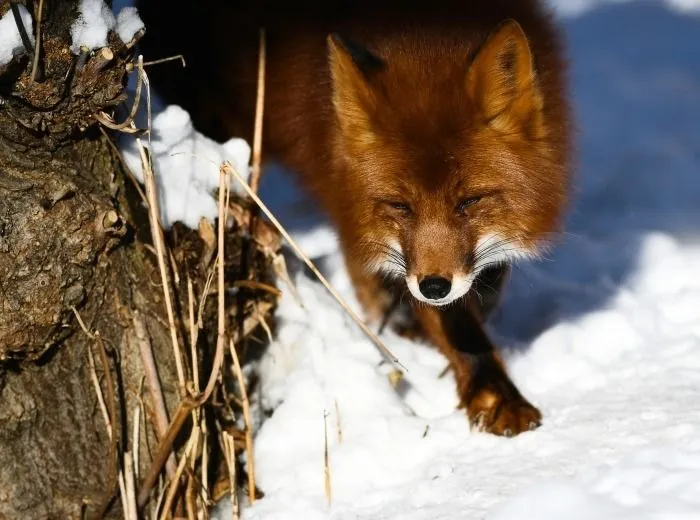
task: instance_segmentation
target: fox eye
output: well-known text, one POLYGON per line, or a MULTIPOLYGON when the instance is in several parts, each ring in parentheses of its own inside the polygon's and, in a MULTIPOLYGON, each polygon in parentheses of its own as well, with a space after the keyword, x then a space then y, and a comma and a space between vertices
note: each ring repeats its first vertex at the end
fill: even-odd
POLYGON ((402 202, 392 201, 388 201, 386 204, 393 209, 402 213, 407 214, 407 215, 412 213, 411 207, 406 203, 402 202))
POLYGON ((482 196, 476 196, 474 197, 468 198, 461 201, 459 203, 457 206, 457 211, 460 215, 466 213, 467 209, 481 200, 482 196))

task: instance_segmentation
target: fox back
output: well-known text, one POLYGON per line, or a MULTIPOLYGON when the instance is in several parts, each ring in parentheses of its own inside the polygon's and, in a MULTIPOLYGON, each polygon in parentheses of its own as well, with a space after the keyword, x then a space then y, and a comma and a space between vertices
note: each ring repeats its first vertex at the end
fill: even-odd
POLYGON ((345 254, 368 272, 404 281, 415 298, 431 305, 446 305, 465 295, 481 270, 519 257, 536 256, 560 224, 568 193, 571 143, 570 112, 566 97, 565 64, 558 32, 544 4, 533 0, 435 0, 418 5, 390 0, 307 2, 186 2, 176 0, 165 10, 148 1, 141 6, 149 33, 143 44, 153 57, 184 52, 188 64, 185 81, 158 80, 157 74, 172 76, 174 72, 153 69, 157 88, 166 98, 190 110, 198 128, 219 139, 240 135, 252 141, 260 27, 266 30, 266 87, 263 149, 266 159, 275 159, 294 171, 335 223, 345 254), (192 27, 201 29, 201 35, 191 36, 192 27))

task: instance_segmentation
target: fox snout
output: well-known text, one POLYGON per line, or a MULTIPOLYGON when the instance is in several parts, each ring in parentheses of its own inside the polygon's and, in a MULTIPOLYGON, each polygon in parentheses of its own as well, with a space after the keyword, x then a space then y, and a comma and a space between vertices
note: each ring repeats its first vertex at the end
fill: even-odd
POLYGON ((431 305, 440 306, 449 304, 464 296, 469 290, 473 282, 473 276, 460 273, 449 276, 430 274, 425 276, 410 274, 406 277, 407 286, 413 297, 422 302, 431 305))
POLYGON ((471 288, 478 274, 487 267, 505 263, 511 263, 519 259, 536 256, 536 251, 522 246, 512 240, 507 240, 497 233, 484 233, 472 247, 458 236, 449 236, 445 233, 439 233, 439 228, 433 227, 430 234, 422 234, 423 239, 403 249, 397 240, 389 240, 383 248, 374 248, 374 254, 380 253, 370 263, 369 270, 378 272, 395 279, 404 279, 411 294, 417 301, 434 306, 442 306, 450 304, 466 295, 471 288))

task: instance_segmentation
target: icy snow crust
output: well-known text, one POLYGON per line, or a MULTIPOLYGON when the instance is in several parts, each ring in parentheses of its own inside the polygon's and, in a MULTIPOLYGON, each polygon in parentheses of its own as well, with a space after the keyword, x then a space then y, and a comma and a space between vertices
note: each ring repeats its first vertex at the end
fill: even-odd
MULTIPOLYGON (((465 415, 457 410, 452 377, 437 378, 446 362, 438 352, 386 333, 385 340, 409 370, 400 396, 389 388, 378 353, 318 284, 301 273, 296 277, 306 311, 285 292, 279 311, 282 322, 278 338, 262 364, 264 405, 277 408, 256 439, 257 479, 266 496, 244 512, 245 520, 384 519, 421 520, 457 519, 522 520, 700 520, 700 37, 700 19, 688 9, 698 4, 679 2, 554 1, 564 21, 573 69, 571 79, 580 132, 577 190, 564 241, 544 262, 523 265, 515 271, 503 308, 491 324, 495 336, 506 349, 509 368, 518 386, 545 414, 542 428, 510 440, 469 431, 465 415), (327 414, 333 505, 326 504, 323 470, 324 410, 327 414)), ((263 180, 263 196, 308 248, 312 246, 333 284, 355 302, 333 236, 322 221, 309 222, 308 201, 291 195, 286 179, 273 170, 263 180)), ((213 518, 232 518, 228 499, 224 500, 213 518)))

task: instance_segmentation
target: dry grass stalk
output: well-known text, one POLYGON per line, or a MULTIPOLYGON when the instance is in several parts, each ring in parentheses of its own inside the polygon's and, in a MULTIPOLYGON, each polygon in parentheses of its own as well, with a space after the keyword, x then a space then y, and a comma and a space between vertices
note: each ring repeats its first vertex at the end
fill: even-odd
POLYGON ((253 426, 250 411, 250 406, 244 377, 242 371, 237 352, 233 341, 229 341, 229 347, 233 361, 233 368, 240 388, 243 414, 245 426, 245 435, 246 451, 248 466, 247 470, 248 478, 248 493, 249 501, 251 505, 255 502, 255 492, 256 488, 255 481, 255 470, 253 440, 253 426))
POLYGON ((331 482, 331 475, 329 461, 328 439, 327 422, 327 413, 324 409, 324 485, 325 493, 328 505, 330 506, 332 501, 331 482))
POLYGON ((126 163, 120 151, 107 133, 103 126, 99 126, 99 128, 109 145, 116 154, 123 168, 139 195, 144 205, 147 205, 147 198, 139 182, 131 170, 126 163))
POLYGON ((139 457, 140 451, 139 447, 140 439, 140 431, 141 407, 137 404, 134 410, 133 426, 132 431, 132 451, 133 455, 135 479, 138 483, 139 477, 139 457))
POLYGON ((197 520, 197 516, 198 510, 197 502, 196 483, 195 479, 191 474, 187 481, 185 492, 185 507, 187 518, 189 520, 197 520))
POLYGON ((229 468, 229 487, 232 505, 232 514, 234 520, 240 520, 240 506, 238 496, 236 469, 235 441, 232 436, 224 430, 222 433, 222 442, 224 449, 224 453, 228 468, 229 468))
POLYGON ((160 212, 156 184, 150 158, 141 140, 136 138, 141 158, 149 210, 149 218, 152 235, 157 252, 157 259, 162 282, 169 328, 174 354, 178 379, 181 395, 185 393, 185 378, 182 360, 175 323, 170 287, 166 265, 164 240, 160 223, 160 212))
MULTIPOLYGON (((145 74, 143 71, 143 65, 142 56, 139 56, 139 61, 137 83, 134 100, 132 107, 126 119, 120 123, 116 123, 112 117, 105 112, 101 111, 93 116, 103 125, 113 130, 117 130, 126 133, 136 134, 141 131, 134 126, 133 122, 139 107, 145 74)), ((149 130, 150 128, 150 120, 149 122, 149 130)))
POLYGON ((220 167, 220 173, 218 215, 218 233, 217 240, 218 244, 217 263, 217 288, 218 292, 217 319, 217 340, 215 354, 211 373, 204 391, 196 401, 200 404, 204 403, 212 393, 220 370, 223 363, 226 335, 225 294, 225 280, 224 269, 225 265, 224 254, 225 243, 224 239, 225 233, 225 224, 227 216, 227 208, 226 201, 228 197, 228 187, 226 171, 220 167))
POLYGON ((176 410, 165 436, 160 440, 155 455, 139 491, 138 501, 139 507, 145 505, 175 440, 191 411, 206 402, 213 391, 223 363, 224 356, 225 338, 224 273, 224 233, 226 214, 226 207, 225 202, 227 195, 226 170, 222 167, 220 171, 219 206, 218 239, 219 252, 217 257, 218 267, 218 334, 216 348, 211 372, 204 391, 195 398, 183 397, 176 410))
POLYGON ((90 348, 87 349, 92 383, 95 388, 99 407, 101 411, 106 426, 109 439, 112 441, 112 424, 105 402, 98 376, 97 375, 94 357, 90 348))
POLYGON ((251 188, 255 193, 258 190, 261 173, 262 151, 262 138, 264 107, 265 87, 266 47, 266 36, 265 29, 261 27, 259 39, 259 54, 258 73, 256 103, 255 121, 252 156, 252 164, 250 181, 251 188))
POLYGON ((278 278, 282 280, 289 289, 292 296, 299 306, 303 309, 305 309, 300 296, 289 275, 285 258, 281 253, 273 254, 273 259, 272 263, 273 269, 278 278))
POLYGON ((194 294, 192 281, 188 272, 187 274, 188 306, 188 312, 190 336, 190 351, 192 367, 193 381, 194 390, 198 394, 200 389, 199 384, 199 373, 197 347, 196 347, 198 338, 199 326, 198 322, 195 321, 194 306, 194 294))
POLYGON ((272 343, 273 341, 273 336, 272 331, 269 326, 261 309, 261 305, 256 304, 255 310, 257 319, 259 320, 259 323, 265 332, 269 342, 272 343))
POLYGON ((338 444, 341 444, 343 440, 342 430, 341 419, 338 402, 337 399, 334 399, 334 403, 336 414, 336 420, 337 434, 338 444))
POLYGON ((43 0, 39 0, 38 9, 36 19, 36 27, 35 42, 33 59, 31 73, 31 82, 37 81, 37 74, 39 65, 39 61, 41 45, 41 29, 43 9, 43 0))
POLYGON ((227 214, 226 205, 226 200, 228 197, 228 187, 226 171, 220 167, 219 199, 218 218, 218 233, 217 240, 218 246, 217 261, 217 284, 218 296, 217 315, 217 341, 212 373, 208 382, 205 388, 204 395, 208 396, 213 391, 214 385, 223 361, 226 336, 225 293, 225 276, 224 272, 225 262, 225 226, 227 214))
MULTIPOLYGON (((155 419, 155 428, 159 439, 162 439, 166 434, 169 422, 164 398, 151 346, 143 319, 138 311, 134 311, 133 321, 134 331, 145 374, 147 384, 151 398, 155 419)), ((174 453, 171 453, 166 464, 166 470, 171 478, 174 476, 177 465, 177 461, 174 453)))
POLYGON ((183 67, 186 67, 186 62, 184 57, 182 54, 178 54, 164 58, 143 62, 143 67, 155 65, 164 63, 177 60, 180 60, 183 67))
POLYGON ((160 511, 165 500, 166 496, 167 489, 162 480, 159 483, 159 488, 158 497, 155 504, 151 504, 150 518, 156 519, 158 511, 160 511))
POLYGON ((135 493, 134 463, 130 453, 127 450, 124 454, 124 467, 125 481, 126 501, 125 508, 127 520, 138 520, 138 509, 136 504, 135 493))
POLYGON ((202 448, 201 471, 201 477, 200 475, 202 489, 208 494, 209 492, 209 464, 208 441, 209 437, 205 418, 203 416, 200 421, 202 433, 202 448))
POLYGON ((336 290, 330 284, 307 255, 301 249, 291 237, 286 230, 252 189, 230 163, 226 162, 222 167, 230 171, 246 192, 255 202, 266 215, 287 241, 298 256, 316 276, 341 306, 363 331, 378 349, 383 356, 396 368, 406 370, 395 355, 389 350, 379 338, 361 319, 349 306, 336 290))
MULTIPOLYGON (((91 369, 91 378, 95 387, 99 405, 101 409, 107 430, 109 441, 109 470, 110 480, 118 479, 120 483, 123 478, 121 471, 117 471, 116 419, 117 417, 115 388, 105 347, 99 331, 91 332, 84 323, 80 314, 75 307, 71 308, 83 332, 98 345, 104 375, 107 394, 107 399, 105 400, 97 374, 91 347, 88 347, 88 358, 91 369)), ((109 498, 101 504, 99 516, 103 516, 109 503, 109 498)))
POLYGON ((254 289, 258 289, 269 293, 279 298, 282 294, 282 291, 275 287, 265 283, 254 280, 236 280, 233 285, 236 287, 244 287, 254 289))
MULTIPOLYGON (((122 509, 124 520, 129 520, 128 515, 129 517, 129 510, 127 506, 128 501, 127 500, 126 486, 124 480, 124 479, 122 474, 120 470, 119 486, 122 509)), ((102 516, 98 516, 97 518, 102 518, 102 516)))
POLYGON ((195 444, 198 442, 197 435, 198 430, 194 429, 192 434, 188 440, 184 453, 178 465, 175 473, 171 479, 163 506, 160 515, 160 520, 166 520, 169 515, 180 484, 180 479, 185 468, 190 454, 195 444))
POLYGON ((204 306, 208 296, 211 291, 211 287, 216 273, 214 269, 210 269, 203 291, 202 297, 199 303, 197 318, 197 322, 199 327, 201 328, 203 320, 204 306))

